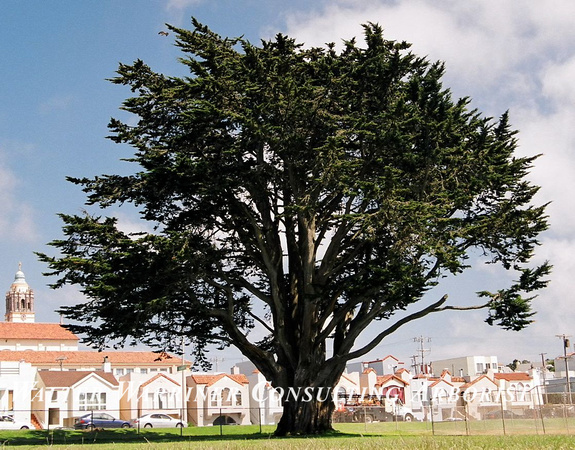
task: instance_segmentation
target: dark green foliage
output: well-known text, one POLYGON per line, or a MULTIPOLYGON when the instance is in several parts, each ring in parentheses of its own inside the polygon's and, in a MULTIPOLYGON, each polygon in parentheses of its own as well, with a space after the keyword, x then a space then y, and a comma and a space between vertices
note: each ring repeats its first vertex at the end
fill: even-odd
MULTIPOLYGON (((130 87, 135 96, 124 101, 123 108, 140 119, 135 125, 111 120, 112 140, 135 147, 134 161, 140 168, 130 176, 106 175, 92 179, 69 179, 86 191, 89 205, 106 206, 128 202, 138 206, 142 219, 153 223, 156 232, 128 235, 118 230, 114 219, 91 216, 63 216, 65 239, 51 242, 61 253, 59 257, 40 256, 60 280, 54 285, 78 284, 89 298, 85 304, 61 308, 66 317, 87 324, 70 326, 71 330, 84 332, 92 344, 103 345, 112 337, 163 343, 179 334, 193 340, 199 354, 210 342, 237 346, 275 386, 334 386, 348 360, 366 354, 399 326, 433 312, 449 309, 474 309, 445 305, 447 297, 409 314, 396 315, 415 303, 446 274, 459 274, 469 267, 469 254, 477 250, 505 269, 519 273, 519 281, 494 293, 482 292, 491 322, 509 329, 521 329, 531 321, 530 300, 520 295, 542 288, 550 266, 527 268, 539 235, 547 226, 543 207, 530 204, 537 188, 525 180, 535 158, 514 157, 516 138, 505 113, 497 122, 469 108, 469 99, 454 100, 441 83, 444 67, 410 53, 408 43, 387 41, 378 25, 365 25, 366 49, 349 40, 339 52, 333 47, 305 49, 283 34, 257 47, 241 39, 224 39, 194 20, 194 31, 172 28, 191 76, 179 79, 155 73, 141 61, 121 66, 112 82, 130 87), (375 320, 383 321, 382 331, 367 346, 355 348, 357 337, 375 320), (250 342, 248 332, 257 323, 269 336, 250 342)), ((278 432, 322 432, 330 428, 330 405, 288 405, 278 432)))

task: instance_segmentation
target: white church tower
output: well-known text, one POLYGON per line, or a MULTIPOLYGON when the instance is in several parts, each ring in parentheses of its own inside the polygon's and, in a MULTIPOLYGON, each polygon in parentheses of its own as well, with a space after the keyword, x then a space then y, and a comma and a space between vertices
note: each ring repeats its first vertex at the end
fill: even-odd
POLYGON ((27 323, 34 323, 35 319, 34 306, 34 293, 33 291, 26 282, 24 274, 21 270, 21 263, 19 263, 19 268, 15 275, 14 281, 10 287, 10 289, 6 294, 6 311, 5 318, 6 322, 27 323))

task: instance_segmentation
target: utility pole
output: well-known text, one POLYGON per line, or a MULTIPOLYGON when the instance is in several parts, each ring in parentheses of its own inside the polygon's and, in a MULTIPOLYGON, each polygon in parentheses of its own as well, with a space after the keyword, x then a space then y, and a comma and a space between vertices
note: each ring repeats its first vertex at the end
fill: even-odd
POLYGON ((424 342, 431 342, 431 338, 425 338, 422 336, 419 337, 413 338, 414 342, 416 342, 420 343, 420 349, 417 350, 420 355, 421 361, 421 372, 427 374, 427 371, 428 372, 425 366, 424 359, 424 354, 430 352, 430 349, 428 349, 424 348, 424 342))
POLYGON ((416 375, 420 374, 419 373, 418 364, 418 355, 412 355, 411 358, 412 362, 412 366, 416 375))
POLYGON ((215 363, 215 372, 218 372, 218 363, 221 362, 222 362, 226 359, 222 358, 214 357, 209 360, 213 363, 215 363))
POLYGON ((573 403, 572 402, 571 388, 569 376, 569 371, 567 354, 567 350, 570 346, 569 336, 564 334, 555 336, 559 338, 563 341, 563 346, 565 366, 566 376, 567 392, 569 400, 569 404, 573 403))

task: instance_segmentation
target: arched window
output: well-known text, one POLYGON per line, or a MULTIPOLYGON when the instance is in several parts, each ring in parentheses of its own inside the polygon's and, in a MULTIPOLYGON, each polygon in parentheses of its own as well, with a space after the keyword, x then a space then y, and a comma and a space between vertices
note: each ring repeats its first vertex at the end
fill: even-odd
POLYGON ((159 388, 158 391, 158 408, 160 409, 164 409, 168 407, 168 403, 167 398, 168 394, 166 390, 163 388, 159 388))
POLYGON ((224 406, 231 406, 232 404, 231 393, 229 388, 224 388, 221 392, 221 405, 224 406))

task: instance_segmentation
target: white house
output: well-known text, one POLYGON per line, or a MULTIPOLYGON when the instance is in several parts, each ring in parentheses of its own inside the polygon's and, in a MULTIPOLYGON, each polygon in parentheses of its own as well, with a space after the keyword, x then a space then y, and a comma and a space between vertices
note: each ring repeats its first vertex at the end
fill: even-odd
POLYGON ((193 374, 187 378, 187 384, 190 389, 190 399, 187 404, 188 410, 188 417, 196 426, 227 424, 234 423, 244 425, 250 424, 249 382, 245 374, 221 374, 193 374))
POLYGON ((121 395, 120 405, 121 411, 121 418, 127 420, 142 416, 143 415, 155 412, 160 412, 185 421, 185 412, 182 406, 187 394, 182 391, 182 384, 177 375, 161 373, 136 373, 134 372, 120 377, 121 395))
POLYGON ((120 395, 119 382, 111 373, 102 371, 39 371, 37 377, 37 384, 33 392, 32 405, 33 413, 37 422, 44 428, 49 427, 73 426, 76 418, 90 411, 100 411, 104 410, 116 418, 120 418, 120 395))
POLYGON ((463 410, 463 414, 470 418, 477 419, 481 419, 484 413, 501 408, 498 395, 498 385, 492 378, 484 374, 477 377, 471 381, 459 387, 461 394, 458 403, 463 410))
POLYGON ((273 425, 278 423, 283 413, 282 401, 280 395, 256 368, 250 374, 246 375, 249 383, 249 396, 250 420, 252 424, 273 425))
POLYGON ((31 394, 35 381, 35 369, 28 362, 16 360, 10 361, 0 361, 0 412, 3 414, 9 414, 14 416, 15 420, 30 422, 31 418, 30 406, 31 402, 31 394))

